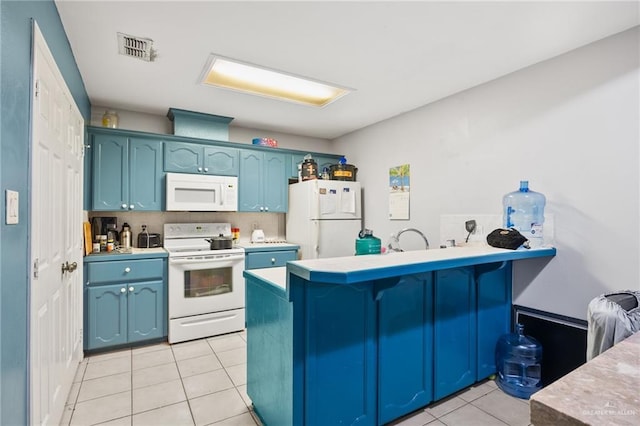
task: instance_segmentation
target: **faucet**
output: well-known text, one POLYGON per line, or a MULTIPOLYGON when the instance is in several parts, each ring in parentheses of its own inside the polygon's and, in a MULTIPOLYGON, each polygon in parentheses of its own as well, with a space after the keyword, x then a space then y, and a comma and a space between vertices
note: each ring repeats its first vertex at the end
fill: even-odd
POLYGON ((391 236, 391 240, 388 245, 388 250, 392 251, 401 252, 405 251, 399 247, 399 237, 404 233, 410 231, 414 232, 420 235, 425 241, 426 249, 429 249, 429 243, 427 238, 422 232, 417 229, 413 228, 405 228, 400 231, 396 234, 391 236), (394 243, 398 247, 393 247, 394 243))

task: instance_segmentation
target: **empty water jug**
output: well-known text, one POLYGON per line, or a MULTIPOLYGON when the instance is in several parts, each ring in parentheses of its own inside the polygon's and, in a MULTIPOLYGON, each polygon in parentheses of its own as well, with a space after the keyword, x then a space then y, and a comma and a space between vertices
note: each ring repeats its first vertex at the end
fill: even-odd
POLYGON ((501 336, 498 341, 495 352, 497 371, 496 384, 506 393, 518 398, 527 399, 534 393, 542 388, 541 374, 542 346, 536 339, 523 335, 524 328, 523 324, 516 324, 516 333, 505 334, 501 336))

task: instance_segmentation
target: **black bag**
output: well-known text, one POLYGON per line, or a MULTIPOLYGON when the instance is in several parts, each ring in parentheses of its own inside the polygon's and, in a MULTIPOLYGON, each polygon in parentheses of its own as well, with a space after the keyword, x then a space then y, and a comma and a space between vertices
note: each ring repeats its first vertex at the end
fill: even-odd
POLYGON ((498 228, 489 233, 486 238, 488 244, 494 247, 514 250, 523 245, 526 249, 530 248, 528 241, 522 234, 515 229, 506 229, 498 228))

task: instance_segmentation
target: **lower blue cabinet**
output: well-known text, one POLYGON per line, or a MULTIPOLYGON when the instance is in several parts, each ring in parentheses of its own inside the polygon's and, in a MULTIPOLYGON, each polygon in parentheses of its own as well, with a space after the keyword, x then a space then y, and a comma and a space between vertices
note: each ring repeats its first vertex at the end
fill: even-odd
POLYGON ((386 289, 377 289, 379 296, 378 315, 378 424, 384 424, 424 406, 433 400, 432 372, 433 356, 433 284, 432 273, 406 276, 395 280, 398 284, 386 289))
POLYGON ((166 336, 166 325, 167 319, 165 285, 165 261, 161 259, 146 259, 142 260, 129 260, 89 263, 85 264, 85 319, 84 350, 101 349, 154 339, 160 339, 166 336), (126 271, 124 276, 120 277, 122 271, 126 271))
POLYGON ((134 342, 163 337, 163 323, 166 316, 163 307, 163 281, 161 281, 130 284, 127 295, 128 307, 128 342, 134 342))
POLYGON ((435 272, 435 294, 434 313, 435 317, 433 346, 434 354, 434 398, 438 400, 474 383, 476 379, 476 290, 473 267, 441 270, 435 272))
POLYGON ((127 329, 127 306, 126 287, 122 284, 115 285, 107 285, 86 289, 87 303, 85 313, 87 320, 86 329, 86 336, 84 341, 85 349, 94 349, 122 344, 128 342, 127 329))
POLYGON ((369 285, 310 285, 306 290, 305 323, 308 330, 305 337, 306 359, 304 378, 305 407, 303 424, 307 426, 346 425, 360 424, 369 425, 376 423, 376 356, 376 306, 369 290, 369 285))

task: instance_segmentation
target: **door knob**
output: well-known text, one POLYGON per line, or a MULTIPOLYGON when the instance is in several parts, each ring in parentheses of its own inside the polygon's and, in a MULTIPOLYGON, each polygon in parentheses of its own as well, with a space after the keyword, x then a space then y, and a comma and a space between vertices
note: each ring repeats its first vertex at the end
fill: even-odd
POLYGON ((128 290, 130 291, 128 292, 133 292, 134 291, 134 287, 132 286, 130 286, 128 290))
POLYGON ((76 270, 78 266, 76 261, 70 264, 67 262, 61 264, 62 273, 67 272, 72 272, 76 270))
POLYGON ((122 204, 121 207, 122 209, 126 209, 127 208, 127 204, 122 204))
POLYGON ((120 289, 121 294, 122 293, 126 293, 126 287, 125 289, 124 287, 120 289))
POLYGON ((131 268, 130 267, 126 267, 124 270, 125 273, 129 273, 131 270, 131 268))

